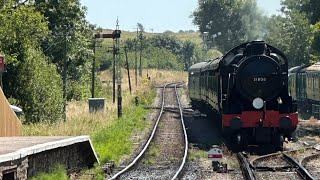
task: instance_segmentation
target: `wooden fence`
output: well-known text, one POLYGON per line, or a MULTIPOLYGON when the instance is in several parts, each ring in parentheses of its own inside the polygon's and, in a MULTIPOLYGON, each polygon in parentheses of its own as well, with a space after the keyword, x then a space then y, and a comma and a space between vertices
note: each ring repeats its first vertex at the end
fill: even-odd
POLYGON ((22 135, 22 124, 20 120, 11 108, 1 88, 0 89, 0 137, 7 136, 18 136, 22 135))

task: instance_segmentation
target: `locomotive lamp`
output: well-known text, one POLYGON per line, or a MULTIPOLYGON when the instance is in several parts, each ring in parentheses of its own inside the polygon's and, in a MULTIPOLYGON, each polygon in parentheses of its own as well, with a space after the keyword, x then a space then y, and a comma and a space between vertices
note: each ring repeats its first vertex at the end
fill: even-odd
POLYGON ((258 97, 254 99, 252 103, 253 107, 257 109, 261 109, 264 105, 264 101, 260 98, 258 97))

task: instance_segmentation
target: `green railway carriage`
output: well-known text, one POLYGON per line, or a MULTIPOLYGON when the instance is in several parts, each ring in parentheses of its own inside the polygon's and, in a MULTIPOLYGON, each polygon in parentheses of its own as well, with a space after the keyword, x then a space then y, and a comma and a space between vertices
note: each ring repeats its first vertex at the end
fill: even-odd
POLYGON ((192 101, 192 107, 196 107, 199 106, 200 102, 201 102, 201 98, 199 92, 197 92, 197 87, 201 86, 200 85, 200 81, 198 77, 199 77, 201 72, 200 71, 202 66, 203 66, 207 63, 205 62, 200 62, 202 63, 198 63, 190 67, 189 72, 189 80, 188 78, 189 94, 190 98, 192 101))
POLYGON ((219 84, 219 63, 221 59, 210 60, 202 69, 201 67, 201 83, 200 81, 201 87, 200 85, 201 91, 201 96, 204 101, 214 109, 217 110, 221 109, 219 107, 220 99, 218 98, 219 84))
POLYGON ((300 113, 308 114, 320 119, 320 62, 310 65, 305 65, 291 68, 289 71, 289 92, 293 97, 297 99, 298 107, 300 113))

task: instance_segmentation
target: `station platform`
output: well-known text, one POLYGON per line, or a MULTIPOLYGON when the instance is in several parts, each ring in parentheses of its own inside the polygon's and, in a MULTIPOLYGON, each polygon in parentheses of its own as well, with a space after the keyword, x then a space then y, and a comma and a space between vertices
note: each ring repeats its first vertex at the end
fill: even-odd
POLYGON ((82 169, 93 167, 95 163, 99 163, 98 159, 91 142, 89 136, 44 136, 40 137, 36 136, 19 136, 15 137, 0 137, 0 179, 28 179, 42 172, 48 172, 57 165, 63 165, 70 171, 78 171, 82 169))

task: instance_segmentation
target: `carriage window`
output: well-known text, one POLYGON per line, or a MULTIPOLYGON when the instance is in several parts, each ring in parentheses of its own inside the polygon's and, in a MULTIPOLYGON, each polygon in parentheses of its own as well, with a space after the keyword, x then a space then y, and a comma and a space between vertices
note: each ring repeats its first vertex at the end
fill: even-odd
POLYGON ((312 75, 312 87, 314 90, 315 86, 315 78, 313 77, 315 77, 313 73, 312 75))

